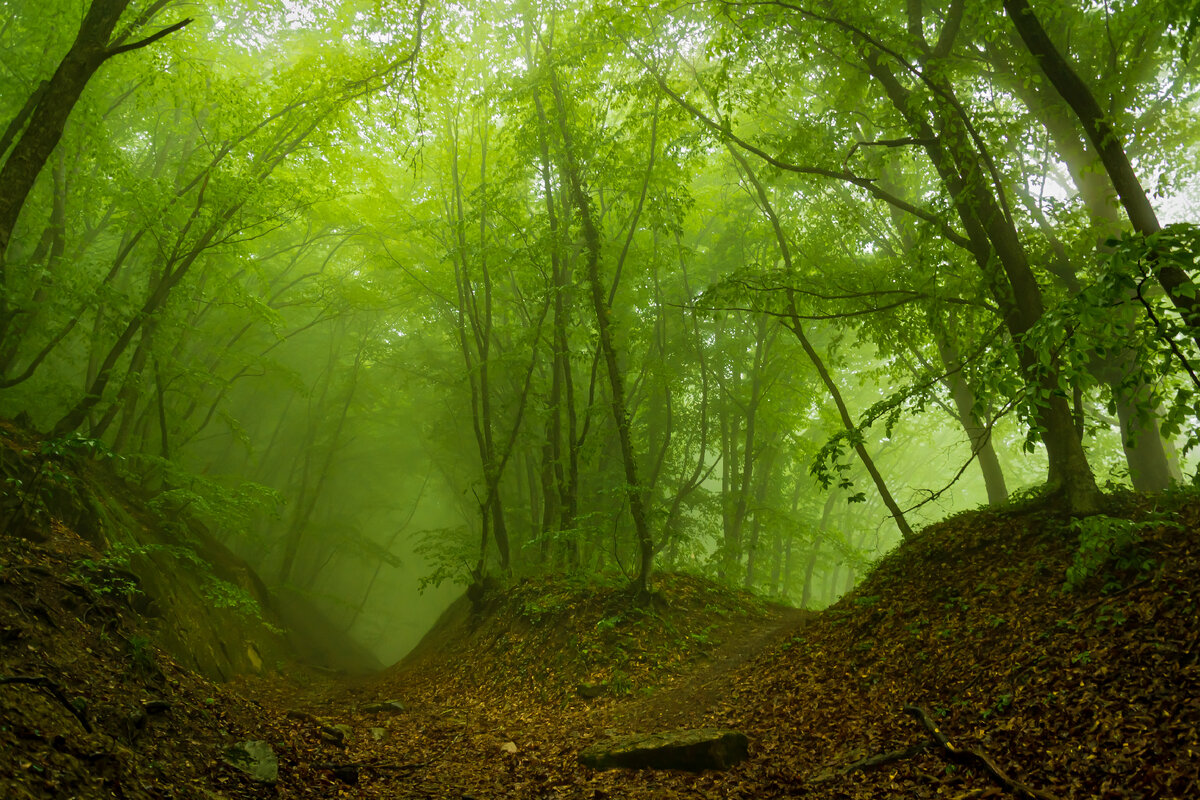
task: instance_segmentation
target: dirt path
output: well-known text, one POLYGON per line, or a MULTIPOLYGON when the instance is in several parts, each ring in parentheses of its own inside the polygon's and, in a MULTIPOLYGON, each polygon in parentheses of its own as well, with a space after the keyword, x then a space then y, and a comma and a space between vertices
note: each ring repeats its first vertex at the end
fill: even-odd
POLYGON ((700 726, 708 711, 723 698, 728 696, 738 679, 738 668, 767 649, 788 639, 812 618, 813 613, 798 609, 779 607, 768 617, 754 624, 728 631, 720 645, 702 662, 653 694, 615 706, 611 711, 611 724, 614 728, 643 731, 700 726))

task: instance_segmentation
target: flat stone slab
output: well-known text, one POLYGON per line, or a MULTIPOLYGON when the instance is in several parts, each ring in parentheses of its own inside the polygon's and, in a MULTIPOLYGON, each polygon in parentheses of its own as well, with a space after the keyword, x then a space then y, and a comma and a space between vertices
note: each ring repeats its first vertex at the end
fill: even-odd
POLYGON ((362 712, 370 714, 394 714, 406 711, 406 707, 400 700, 390 700, 388 701, 372 703, 365 705, 361 708, 362 712))
POLYGON ((268 743, 258 740, 248 740, 234 745, 226 750, 224 760, 229 764, 247 774, 253 779, 262 783, 273 784, 277 781, 278 771, 278 763, 276 755, 268 743))
POLYGON ((706 769, 723 770, 746 759, 748 755, 748 740, 745 734, 735 730, 693 729, 650 734, 639 734, 615 738, 590 746, 579 753, 578 759, 582 764, 600 770, 616 768, 649 769, 676 769, 698 772, 706 769))

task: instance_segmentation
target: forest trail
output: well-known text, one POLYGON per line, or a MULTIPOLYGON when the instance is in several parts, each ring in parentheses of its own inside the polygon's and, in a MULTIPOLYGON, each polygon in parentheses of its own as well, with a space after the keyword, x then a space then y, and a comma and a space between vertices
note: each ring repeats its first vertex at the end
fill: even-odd
POLYGON ((817 615, 813 612, 789 607, 777 606, 770 609, 769 616, 738 629, 735 635, 728 635, 691 670, 675 677, 669 685, 652 694, 614 706, 611 711, 612 726, 640 732, 649 732, 700 726, 708 713, 722 700, 730 696, 739 679, 739 667, 786 642, 817 615))
MULTIPOLYGON (((620 697, 596 710, 607 728, 649 732, 703 725, 704 717, 723 699, 729 697, 739 680, 740 668, 783 644, 817 616, 815 612, 784 606, 769 606, 764 617, 727 628, 725 633, 710 649, 691 657, 689 668, 679 671, 657 684, 653 692, 620 697)), ((350 678, 304 670, 294 670, 271 679, 242 682, 242 688, 258 702, 278 708, 299 710, 324 717, 351 706, 365 695, 376 695, 377 681, 372 678, 350 678)))

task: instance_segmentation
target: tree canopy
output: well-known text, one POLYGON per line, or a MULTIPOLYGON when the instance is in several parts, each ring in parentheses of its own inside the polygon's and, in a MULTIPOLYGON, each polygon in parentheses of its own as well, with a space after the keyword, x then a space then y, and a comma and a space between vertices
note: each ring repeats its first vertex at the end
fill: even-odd
POLYGON ((645 594, 656 569, 691 569, 810 606, 843 592, 867 562, 924 523, 963 508, 1044 493, 1083 516, 1097 511, 1107 487, 1157 491, 1191 476, 1200 410, 1200 302, 1196 290, 1197 74, 1192 4, 1118 3, 910 1, 871 8, 835 0, 637 5, 594 2, 178 2, 171 0, 6 2, 0 47, 0 410, 60 439, 71 437, 114 451, 162 507, 205 523, 274 582, 325 598, 343 624, 377 638, 407 581, 473 584, 547 571, 617 574, 645 594))

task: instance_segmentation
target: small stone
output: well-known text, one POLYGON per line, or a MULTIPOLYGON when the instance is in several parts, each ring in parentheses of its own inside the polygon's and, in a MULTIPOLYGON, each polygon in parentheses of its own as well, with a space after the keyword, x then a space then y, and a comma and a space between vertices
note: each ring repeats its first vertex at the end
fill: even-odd
POLYGON ((245 773, 253 779, 262 783, 275 784, 278 776, 278 760, 271 746, 263 740, 248 740, 236 744, 226 750, 224 758, 225 762, 245 773))
POLYGON ((406 708, 403 703, 397 700, 390 700, 381 702, 371 703, 362 707, 363 713, 374 714, 393 714, 403 712, 406 708))
POLYGON ((142 706, 145 711, 150 714, 161 714, 171 709, 172 705, 170 701, 159 699, 149 699, 142 701, 142 706))
POLYGON ((338 766, 333 768, 332 772, 335 778, 344 783, 350 785, 357 784, 359 779, 359 770, 358 765, 354 764, 338 766))
POLYGON ((322 724, 320 731, 322 739, 338 745, 343 744, 349 738, 352 733, 352 729, 349 725, 343 724, 322 724))

